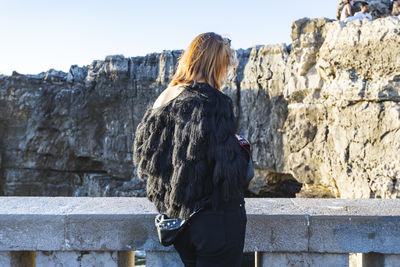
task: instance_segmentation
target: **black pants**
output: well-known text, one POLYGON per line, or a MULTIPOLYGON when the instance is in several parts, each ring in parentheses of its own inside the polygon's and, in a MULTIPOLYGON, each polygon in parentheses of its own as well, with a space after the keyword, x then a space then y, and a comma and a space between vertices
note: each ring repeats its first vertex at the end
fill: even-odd
POLYGON ((237 208, 214 211, 210 209, 202 210, 191 219, 190 225, 179 235, 174 244, 175 249, 177 250, 185 267, 232 267, 241 266, 244 243, 245 231, 247 219, 244 204, 240 204, 237 208))

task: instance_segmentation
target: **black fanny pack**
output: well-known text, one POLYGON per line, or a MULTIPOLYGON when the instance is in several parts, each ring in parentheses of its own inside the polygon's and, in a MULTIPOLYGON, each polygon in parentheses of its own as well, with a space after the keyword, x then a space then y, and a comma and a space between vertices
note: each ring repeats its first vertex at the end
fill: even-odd
POLYGON ((193 216, 201 210, 202 209, 198 209, 191 214, 188 219, 184 220, 179 218, 170 218, 165 214, 158 214, 155 218, 155 227, 156 225, 159 241, 163 246, 168 246, 172 245, 179 233, 182 232, 193 216))

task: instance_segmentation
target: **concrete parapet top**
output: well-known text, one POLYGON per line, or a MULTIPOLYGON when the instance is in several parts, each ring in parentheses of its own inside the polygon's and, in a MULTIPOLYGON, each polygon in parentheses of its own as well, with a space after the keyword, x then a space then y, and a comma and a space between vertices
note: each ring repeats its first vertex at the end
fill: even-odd
MULTIPOLYGON (((42 197, 0 197, 0 250, 6 251, 15 250, 44 250, 48 251, 67 250, 128 250, 135 249, 151 251, 163 251, 172 249, 163 247, 158 243, 154 224, 155 207, 146 198, 42 197)), ((249 251, 323 252, 338 253, 367 252, 378 252, 390 254, 400 254, 400 199, 262 199, 246 199, 246 207, 248 218, 245 249, 249 251)))
MULTIPOLYGON (((121 197, 0 197, 0 215, 10 214, 19 215, 23 214, 28 215, 65 215, 86 214, 90 215, 101 214, 119 215, 123 214, 128 215, 141 215, 156 214, 155 206, 145 198, 121 197)), ((246 210, 248 215, 286 215, 335 216, 400 216, 400 199, 309 199, 269 198, 250 198, 246 200, 246 210)))

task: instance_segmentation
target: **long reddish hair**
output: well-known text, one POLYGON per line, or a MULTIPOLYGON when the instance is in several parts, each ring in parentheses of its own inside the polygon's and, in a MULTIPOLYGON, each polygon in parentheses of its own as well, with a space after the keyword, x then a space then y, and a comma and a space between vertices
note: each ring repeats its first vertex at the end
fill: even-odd
POLYGON ((208 32, 199 35, 192 41, 189 47, 180 57, 176 71, 169 85, 170 87, 180 84, 188 85, 193 82, 203 80, 210 85, 218 89, 220 89, 222 79, 227 74, 229 65, 230 66, 236 67, 237 63, 234 52, 230 46, 230 40, 212 32, 208 32))

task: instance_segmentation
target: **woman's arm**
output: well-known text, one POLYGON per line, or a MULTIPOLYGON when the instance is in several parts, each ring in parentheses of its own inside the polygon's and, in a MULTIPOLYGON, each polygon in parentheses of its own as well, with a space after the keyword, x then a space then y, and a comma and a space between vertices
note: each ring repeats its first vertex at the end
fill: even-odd
POLYGON ((347 17, 352 16, 351 6, 352 5, 348 4, 345 6, 346 12, 347 17))
POLYGON ((211 125, 214 130, 211 131, 210 150, 212 159, 215 163, 213 173, 213 182, 214 186, 219 186, 221 195, 220 198, 228 201, 233 196, 237 195, 242 189, 247 177, 248 155, 240 145, 235 135, 236 133, 235 119, 233 111, 232 102, 229 97, 225 96, 217 99, 219 103, 215 103, 217 107, 216 112, 213 118, 211 125))

